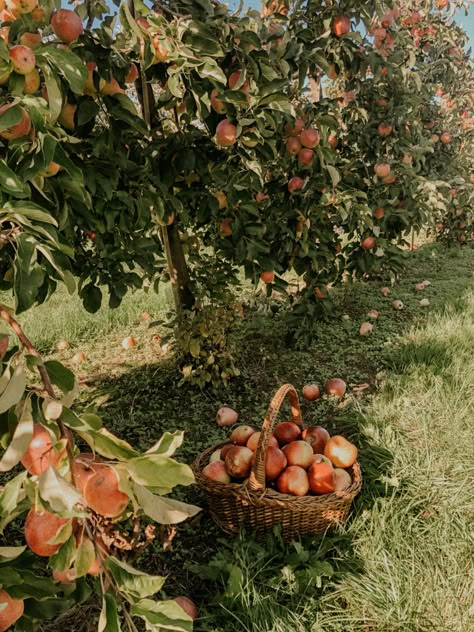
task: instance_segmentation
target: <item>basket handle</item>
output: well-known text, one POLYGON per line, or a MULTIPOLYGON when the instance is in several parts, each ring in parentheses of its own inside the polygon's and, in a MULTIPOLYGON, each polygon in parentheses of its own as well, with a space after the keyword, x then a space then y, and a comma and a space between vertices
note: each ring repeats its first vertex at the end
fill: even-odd
POLYGON ((291 384, 284 384, 278 390, 271 401, 266 413, 262 427, 257 448, 255 454, 255 461, 252 467, 248 482, 249 488, 254 491, 265 489, 265 466, 267 446, 274 429, 279 411, 286 396, 289 396, 291 407, 291 421, 301 427, 303 426, 300 406, 297 392, 291 384))

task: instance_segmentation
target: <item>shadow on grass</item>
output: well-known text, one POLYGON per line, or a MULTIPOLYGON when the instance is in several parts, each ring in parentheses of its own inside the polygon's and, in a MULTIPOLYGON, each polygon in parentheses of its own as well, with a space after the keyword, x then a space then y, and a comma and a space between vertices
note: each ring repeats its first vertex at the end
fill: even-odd
MULTIPOLYGON (((222 534, 204 512, 190 523, 182 525, 171 549, 164 554, 158 543, 151 547, 141 561, 141 568, 170 575, 166 585, 167 595, 188 594, 200 604, 210 604, 201 624, 196 623, 196 630, 217 630, 225 632, 236 629, 235 613, 229 611, 233 602, 242 614, 245 609, 268 608, 268 601, 278 595, 288 607, 305 610, 296 593, 288 589, 288 560, 295 551, 317 551, 319 562, 326 561, 331 565, 332 578, 328 585, 348 574, 362 574, 365 568, 354 552, 355 525, 377 500, 394 492, 384 481, 390 477, 393 458, 391 453, 371 438, 370 423, 361 412, 374 395, 378 372, 383 365, 400 373, 408 371, 413 364, 424 365, 439 373, 447 370, 452 362, 452 350, 435 340, 397 340, 415 323, 422 324, 428 313, 444 312, 447 305, 460 310, 463 303, 461 294, 472 282, 472 252, 442 254, 431 246, 413 257, 412 264, 389 299, 384 299, 379 292, 382 283, 366 283, 341 291, 337 300, 342 311, 350 312, 351 322, 338 319, 320 325, 318 339, 305 350, 285 348, 285 325, 279 316, 255 316, 243 322, 237 334, 242 375, 227 389, 200 392, 188 386, 176 387, 179 378, 172 359, 140 367, 114 379, 102 378, 92 383, 94 397, 109 396, 101 409, 105 425, 141 450, 147 449, 164 431, 185 430, 185 442, 177 458, 190 462, 204 449, 224 439, 227 432, 217 427, 214 416, 221 405, 230 405, 239 412, 239 421, 259 428, 270 400, 277 388, 284 382, 291 382, 299 390, 306 382, 322 384, 334 375, 345 379, 354 395, 343 402, 325 399, 301 403, 305 425, 323 425, 333 434, 343 434, 357 443, 363 476, 363 491, 355 500, 352 513, 344 528, 325 537, 305 538, 298 544, 283 545, 268 539, 261 563, 273 571, 273 583, 264 573, 253 578, 254 602, 246 602, 244 596, 229 595, 229 582, 245 570, 250 537, 218 539, 222 534), (358 336, 358 328, 367 311, 374 308, 381 313, 370 339, 358 336), (429 297, 431 307, 428 312, 419 308, 420 294, 415 292, 414 284, 428 277, 432 284, 423 295, 429 297), (401 298, 407 308, 402 312, 392 312, 392 298, 401 298), (281 593, 275 587, 279 579, 286 586, 281 593), (364 394, 361 399, 356 394, 358 385, 364 394), (222 599, 228 606, 223 610, 222 599)), ((206 502, 194 487, 177 491, 178 498, 204 506, 206 502)), ((305 561, 290 570, 292 574, 309 570, 305 561)), ((287 627, 288 632, 307 628, 287 627)), ((280 420, 288 419, 285 408, 280 420)), ((269 632, 267 628, 247 628, 269 632)), ((326 583, 322 573, 321 586, 326 583)))

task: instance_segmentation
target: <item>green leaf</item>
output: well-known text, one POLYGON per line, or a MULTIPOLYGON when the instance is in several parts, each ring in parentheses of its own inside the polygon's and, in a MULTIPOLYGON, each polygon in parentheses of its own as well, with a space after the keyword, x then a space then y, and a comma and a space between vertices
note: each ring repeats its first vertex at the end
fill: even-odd
POLYGON ((63 393, 66 393, 73 390, 76 384, 74 373, 65 367, 58 361, 51 360, 43 363, 53 384, 59 387, 63 393))
POLYGON ((56 227, 58 226, 57 222, 52 215, 40 206, 32 202, 26 201, 10 201, 5 208, 17 215, 25 217, 29 219, 52 225, 56 227))
POLYGON ((194 358, 198 358, 200 354, 200 343, 199 339, 195 338, 194 338, 190 340, 189 347, 189 351, 194 358))
POLYGON ((79 416, 68 408, 69 407, 64 406, 61 418, 64 423, 71 428, 77 431, 82 431, 86 433, 92 431, 96 431, 100 429, 102 425, 102 421, 97 415, 89 414, 84 414, 79 416))
POLYGON ((100 288, 96 286, 92 283, 88 283, 81 291, 80 295, 83 301, 84 307, 89 313, 93 313, 97 312, 101 305, 102 299, 102 292, 100 288))
POLYGON ((8 410, 19 402, 22 397, 26 387, 26 378, 23 366, 18 365, 15 370, 4 391, 0 398, 0 414, 8 410))
POLYGON ((137 457, 138 452, 132 448, 130 444, 125 441, 118 438, 104 428, 99 429, 101 430, 85 432, 77 429, 78 434, 83 438, 94 451, 107 458, 123 461, 137 457))
POLYGON ((70 270, 65 269, 56 261, 56 257, 54 253, 50 249, 43 245, 39 244, 37 246, 37 250, 43 254, 43 255, 49 262, 58 273, 60 277, 63 281, 70 295, 74 294, 76 287, 75 279, 70 270))
POLYGON ((91 566, 94 561, 95 557, 95 551, 93 542, 87 537, 83 537, 81 542, 77 550, 77 556, 75 561, 74 568, 76 569, 77 577, 81 577, 85 575, 91 566))
POLYGON ((0 116, 0 131, 2 131, 20 123, 22 116, 22 111, 19 105, 14 105, 3 112, 0 116))
POLYGON ((170 630, 178 632, 192 632, 193 628, 193 621, 175 601, 164 601, 158 602, 147 599, 143 599, 131 606, 130 613, 133 616, 137 616, 143 619, 150 625, 148 629, 158 632, 165 630, 170 630))
POLYGON ((164 584, 166 578, 161 576, 153 576, 138 570, 126 563, 112 556, 108 556, 105 561, 105 565, 112 575, 121 591, 125 593, 133 600, 154 595, 161 589, 164 584))
POLYGON ((31 307, 36 301, 38 290, 42 285, 44 280, 44 273, 36 264, 35 248, 33 239, 25 233, 21 233, 16 239, 17 255, 14 261, 14 292, 16 303, 16 313, 20 313, 31 307))
POLYGON ((46 501, 54 512, 67 514, 72 512, 76 504, 80 502, 84 502, 80 493, 73 485, 60 476, 55 468, 50 466, 39 476, 38 485, 41 498, 46 501))
POLYGON ((161 494, 166 494, 172 491, 176 485, 191 485, 194 481, 194 477, 189 466, 158 454, 152 454, 150 455, 144 455, 130 460, 126 463, 126 467, 132 479, 139 484, 156 489, 161 494))
POLYGON ((0 187, 8 193, 17 197, 28 197, 31 193, 28 185, 12 171, 4 160, 0 160, 0 187))
POLYGON ((171 499, 161 497, 152 493, 144 487, 135 483, 133 487, 134 492, 141 509, 151 518, 159 524, 177 524, 187 519, 196 515, 201 509, 195 506, 171 499))
POLYGON ((330 176, 332 181, 333 187, 336 187, 337 185, 340 181, 340 177, 339 173, 337 169, 330 165, 326 165, 326 168, 329 173, 330 176))
POLYGON ((82 95, 84 91, 84 86, 88 77, 88 73, 83 61, 73 52, 51 46, 43 48, 36 54, 38 59, 42 58, 48 61, 56 69, 59 74, 63 76, 68 83, 72 91, 78 95, 82 95))
POLYGON ((18 515, 22 510, 20 503, 25 497, 25 493, 23 489, 23 484, 28 476, 26 471, 19 474, 4 485, 0 493, 0 515, 1 519, 0 524, 0 533, 2 532, 6 525, 18 515))
POLYGON ((108 592, 103 595, 102 608, 98 624, 98 632, 120 632, 121 630, 118 614, 117 603, 115 595, 108 592))
POLYGON ((49 108, 49 120, 53 125, 57 120, 60 114, 63 104, 63 100, 59 81, 57 76, 52 71, 49 65, 44 63, 39 65, 42 68, 45 79, 45 83, 47 91, 49 108))
POLYGON ((16 427, 11 441, 0 462, 0 472, 5 472, 11 470, 14 466, 18 464, 26 451, 30 443, 33 436, 33 421, 31 400, 29 397, 25 402, 20 420, 16 427))
POLYGON ((52 539, 51 544, 63 543, 57 552, 52 555, 49 560, 49 564, 54 570, 64 571, 70 568, 76 554, 76 537, 72 533, 72 521, 70 521, 59 530, 58 534, 52 539), (57 539, 62 535, 62 541, 57 539))
POLYGON ((147 450, 145 454, 160 454, 163 456, 172 456, 177 449, 182 445, 184 437, 184 433, 181 431, 175 431, 174 433, 166 432, 163 435, 157 442, 154 446, 147 450))
POLYGON ((9 563, 13 560, 19 557, 26 549, 26 545, 22 546, 10 547, 0 547, 0 563, 9 562, 9 563))

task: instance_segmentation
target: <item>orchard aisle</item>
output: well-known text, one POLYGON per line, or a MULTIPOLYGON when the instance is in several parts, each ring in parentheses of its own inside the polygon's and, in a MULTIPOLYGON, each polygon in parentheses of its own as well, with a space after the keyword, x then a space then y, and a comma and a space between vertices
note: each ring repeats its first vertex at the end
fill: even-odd
MULTIPOLYGON (((175 365, 164 358, 157 360, 147 340, 155 332, 144 325, 121 325, 103 339, 82 346, 88 359, 84 365, 85 405, 101 398, 100 410, 108 426, 140 449, 146 449, 162 431, 185 428, 185 440, 179 459, 191 462, 200 451, 226 436, 213 420, 220 405, 227 404, 239 411, 241 421, 258 427, 273 391, 283 382, 290 381, 299 389, 310 381, 322 384, 328 377, 339 376, 347 381, 352 395, 341 405, 321 401, 302 404, 306 424, 345 425, 359 447, 365 486, 355 505, 352 520, 344 532, 287 548, 274 539, 260 546, 247 539, 225 539, 206 516, 183 526, 165 555, 159 545, 150 548, 140 563, 148 570, 168 573, 167 594, 189 594, 200 606, 200 618, 195 627, 197 631, 302 632, 414 631, 459 632, 474 629, 474 597, 471 590, 472 574, 474 491, 472 424, 474 401, 474 283, 474 251, 469 248, 447 252, 429 244, 416 251, 401 282, 386 299, 381 293, 382 282, 361 284, 340 293, 336 303, 351 320, 337 319, 320 325, 319 339, 302 351, 285 344, 285 329, 278 316, 262 316, 248 310, 238 332, 244 374, 225 391, 204 395, 186 386, 178 389, 175 365), (380 313, 370 337, 358 336, 359 326, 371 308, 380 313), (138 341, 135 349, 122 351, 120 341, 132 332, 138 341), (404 302, 404 310, 397 312, 390 307, 394 298, 404 302), (417 292, 415 284, 428 279, 431 285, 417 292), (419 307, 423 298, 431 302, 428 308, 419 307)), ((179 498, 198 504, 203 502, 196 489, 187 488, 179 498)), ((62 360, 77 351, 76 346, 60 355, 62 360)))

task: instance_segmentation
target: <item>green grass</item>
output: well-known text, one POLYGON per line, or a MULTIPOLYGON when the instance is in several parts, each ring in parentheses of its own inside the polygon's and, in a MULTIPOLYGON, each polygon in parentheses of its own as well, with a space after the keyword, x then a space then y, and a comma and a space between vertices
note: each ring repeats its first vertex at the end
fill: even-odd
MULTIPOLYGON (((287 330, 282 317, 249 313, 235 333, 242 375, 227 389, 200 392, 188 386, 176 387, 179 378, 172 355, 159 356, 150 338, 155 332, 139 321, 143 308, 155 315, 164 312, 162 298, 136 294, 111 316, 105 309, 94 318, 84 314, 75 300, 58 298, 25 316, 26 332, 46 350, 52 349, 59 338, 69 339, 76 347, 57 356, 68 363, 77 347, 85 351, 88 359, 79 370, 83 391, 81 406, 97 400, 106 425, 141 449, 147 449, 164 430, 185 429, 185 442, 178 457, 189 462, 202 450, 226 435, 214 422, 217 407, 226 403, 239 411, 241 421, 259 425, 273 393, 282 382, 292 382, 299 390, 306 382, 322 383, 332 375, 346 379, 352 393, 342 405, 327 401, 302 404, 305 424, 320 423, 332 431, 341 428, 358 444, 364 483, 346 527, 326 535, 284 545, 275 535, 258 544, 245 533, 239 538, 223 537, 205 512, 180 528, 170 550, 164 552, 157 542, 140 559, 141 568, 167 574, 166 595, 188 594, 198 603, 201 615, 194 628, 199 632, 467 632, 474 630, 474 444, 472 426, 474 403, 474 251, 469 248, 447 252, 429 245, 413 253, 409 267, 389 299, 382 298, 379 288, 387 282, 358 283, 338 291, 336 301, 341 312, 351 315, 349 322, 340 318, 318 325, 318 338, 306 349, 287 348, 287 330), (371 307, 381 312, 371 337, 361 338, 357 330, 371 307), (139 344, 131 352, 122 352, 119 340, 132 332, 139 344), (422 293, 416 292, 413 285, 428 278, 433 284, 422 293), (391 310, 391 299, 399 298, 406 304, 402 313, 391 310), (432 305, 424 309, 418 305, 421 297, 428 297, 432 305), (50 323, 40 323, 40 308, 50 323), (369 384, 357 397, 357 385, 369 384)), ((203 499, 195 487, 178 491, 178 497, 202 505, 203 499)))

